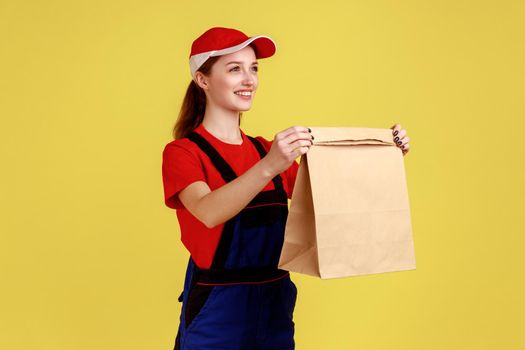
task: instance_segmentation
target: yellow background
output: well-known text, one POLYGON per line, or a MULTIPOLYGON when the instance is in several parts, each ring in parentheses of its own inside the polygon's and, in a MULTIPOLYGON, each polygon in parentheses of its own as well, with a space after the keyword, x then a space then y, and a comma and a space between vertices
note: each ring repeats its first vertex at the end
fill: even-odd
POLYGON ((191 41, 211 26, 237 27, 249 35, 268 34, 278 43, 276 56, 260 61, 260 88, 252 110, 244 114, 241 127, 248 134, 269 137, 291 125, 389 127, 398 122, 409 132, 411 150, 405 158, 416 254, 417 270, 328 280, 293 274, 299 291, 295 315, 297 349, 524 349, 524 180, 523 171, 525 6, 523 1, 320 1, 312 4, 302 1, 158 1, 154 0, 30 1, 0 0, 0 167, 0 232, 0 348, 49 350, 172 349, 180 311, 179 297, 188 255, 180 242, 176 212, 164 206, 161 176, 161 151, 168 141, 189 77, 188 57, 191 41))

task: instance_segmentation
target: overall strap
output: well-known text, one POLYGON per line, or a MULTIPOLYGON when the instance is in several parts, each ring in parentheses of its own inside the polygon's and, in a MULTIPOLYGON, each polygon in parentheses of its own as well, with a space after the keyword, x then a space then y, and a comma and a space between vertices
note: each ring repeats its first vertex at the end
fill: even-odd
POLYGON ((198 132, 193 131, 186 136, 195 143, 201 148, 203 152, 207 154, 211 161, 217 169, 225 182, 229 182, 238 177, 232 168, 216 150, 204 137, 197 133, 198 132))

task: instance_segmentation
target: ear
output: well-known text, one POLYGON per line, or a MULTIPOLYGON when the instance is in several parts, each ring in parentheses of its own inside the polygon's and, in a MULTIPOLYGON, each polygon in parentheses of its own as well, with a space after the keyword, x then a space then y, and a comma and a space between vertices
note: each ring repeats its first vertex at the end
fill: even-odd
POLYGON ((208 90, 208 79, 202 72, 198 71, 195 74, 195 78, 197 85, 201 88, 205 90, 208 90))

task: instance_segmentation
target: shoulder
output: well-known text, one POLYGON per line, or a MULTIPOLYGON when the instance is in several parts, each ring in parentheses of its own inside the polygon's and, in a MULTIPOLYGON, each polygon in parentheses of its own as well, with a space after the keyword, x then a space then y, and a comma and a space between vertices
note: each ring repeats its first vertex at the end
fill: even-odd
POLYGON ((196 155, 198 150, 197 146, 191 141, 187 138, 183 138, 179 139, 173 140, 164 145, 163 154, 168 155, 175 153, 181 153, 194 154, 196 155))
POLYGON ((200 151, 198 147, 195 143, 191 141, 187 138, 182 138, 180 139, 172 140, 165 145, 162 154, 163 163, 169 166, 176 164, 181 167, 183 163, 189 165, 191 164, 196 165, 201 165, 201 158, 200 151))
POLYGON ((173 140, 165 144, 165 145, 164 149, 181 148, 191 149, 192 148, 194 144, 189 138, 185 137, 184 138, 178 139, 173 140))

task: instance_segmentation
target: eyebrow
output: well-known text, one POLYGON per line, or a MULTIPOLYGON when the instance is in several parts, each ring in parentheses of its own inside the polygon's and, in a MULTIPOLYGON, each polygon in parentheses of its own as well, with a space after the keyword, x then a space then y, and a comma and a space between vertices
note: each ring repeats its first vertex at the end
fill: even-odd
MULTIPOLYGON (((233 64, 241 64, 244 62, 238 61, 232 61, 227 63, 226 64, 226 65, 233 64)), ((252 62, 252 64, 259 64, 257 63, 259 62, 256 61, 252 62)))

